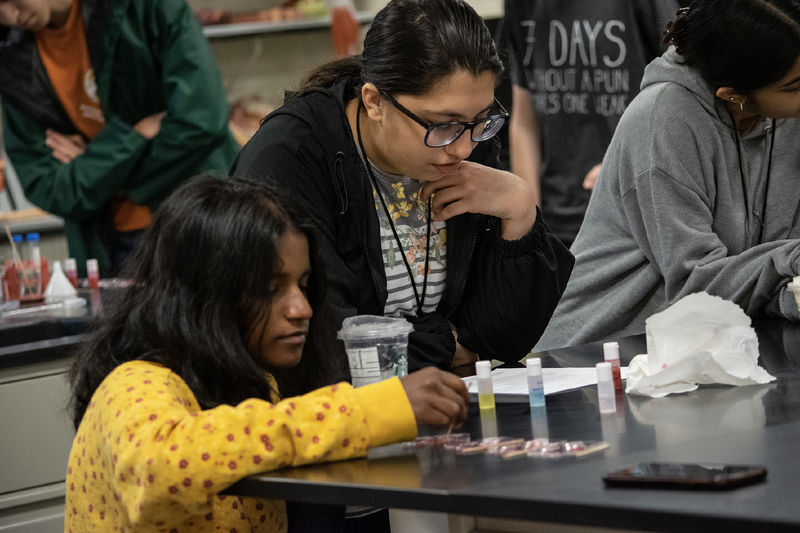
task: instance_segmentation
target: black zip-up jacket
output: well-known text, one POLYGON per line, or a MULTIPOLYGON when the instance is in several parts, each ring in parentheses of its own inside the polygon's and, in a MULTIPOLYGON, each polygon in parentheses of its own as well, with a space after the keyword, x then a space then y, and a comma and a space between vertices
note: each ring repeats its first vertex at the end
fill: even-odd
MULTIPOLYGON (((382 315, 388 294, 379 238, 379 224, 370 184, 345 115, 346 94, 350 94, 348 82, 340 81, 329 90, 315 90, 294 98, 268 116, 233 164, 231 175, 252 179, 271 179, 300 202, 320 228, 329 283, 329 298, 337 321, 358 314, 382 315)), ((445 289, 436 312, 420 317, 407 317, 416 327, 409 340, 409 371, 431 365, 450 369, 456 344, 448 321, 455 325, 461 345, 487 359, 518 361, 531 349, 545 328, 567 282, 575 259, 538 217, 530 233, 519 240, 507 241, 500 237, 500 219, 484 215, 466 214, 447 220, 447 276, 445 289)), ((499 143, 492 141, 478 144, 469 160, 495 167, 499 143)))

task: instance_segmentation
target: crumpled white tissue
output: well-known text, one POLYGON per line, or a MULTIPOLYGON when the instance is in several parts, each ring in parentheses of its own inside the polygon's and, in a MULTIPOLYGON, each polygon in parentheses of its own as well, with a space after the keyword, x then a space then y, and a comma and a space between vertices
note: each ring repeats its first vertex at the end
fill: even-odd
POLYGON ((626 383, 626 393, 658 398, 669 394, 693 391, 701 384, 751 385, 767 383, 776 379, 758 365, 758 341, 750 319, 738 305, 718 297, 702 292, 688 295, 661 312, 653 315, 646 320, 646 340, 648 353, 638 355, 630 361, 626 383))
POLYGON ((47 303, 59 302, 76 296, 77 292, 63 272, 59 261, 55 261, 53 265, 53 271, 44 293, 45 301, 47 303))

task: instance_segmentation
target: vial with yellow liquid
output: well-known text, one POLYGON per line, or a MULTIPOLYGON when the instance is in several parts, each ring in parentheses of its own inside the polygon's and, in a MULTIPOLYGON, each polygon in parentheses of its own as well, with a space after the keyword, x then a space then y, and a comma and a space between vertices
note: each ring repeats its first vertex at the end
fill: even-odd
POLYGON ((479 361, 475 363, 477 378, 478 393, 479 407, 481 410, 486 409, 495 409, 495 401, 492 384, 491 373, 491 361, 479 361))

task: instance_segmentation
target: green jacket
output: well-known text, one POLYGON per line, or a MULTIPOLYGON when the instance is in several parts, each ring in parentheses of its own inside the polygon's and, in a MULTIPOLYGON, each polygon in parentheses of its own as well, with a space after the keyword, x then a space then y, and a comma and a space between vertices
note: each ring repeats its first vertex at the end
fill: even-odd
POLYGON ((64 218, 70 254, 76 258, 83 273, 86 258, 97 257, 102 275, 109 273, 110 257, 102 238, 114 229, 108 208, 110 200, 122 190, 135 202, 155 209, 183 180, 204 171, 226 172, 239 149, 228 130, 228 106, 216 61, 192 11, 183 0, 83 0, 83 13, 88 45, 106 125, 88 145, 85 153, 66 165, 56 160, 44 143, 47 127, 63 133, 77 133, 54 94, 30 32, 0 27, 6 34, 0 45, 0 94, 2 98, 4 144, 28 199, 43 209, 64 218), (149 142, 133 130, 133 125, 144 117, 166 110, 159 134, 149 142))

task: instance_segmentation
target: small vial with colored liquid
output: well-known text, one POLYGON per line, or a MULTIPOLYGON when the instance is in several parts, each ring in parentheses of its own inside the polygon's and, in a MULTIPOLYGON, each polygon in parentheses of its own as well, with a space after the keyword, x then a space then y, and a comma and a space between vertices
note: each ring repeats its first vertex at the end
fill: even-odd
POLYGON ((87 259, 86 264, 87 274, 89 287, 92 289, 96 289, 99 288, 99 270, 98 263, 97 259, 87 259))
POLYGON ((605 361, 611 364, 612 374, 614 385, 615 393, 623 393, 623 386, 621 378, 621 374, 619 352, 619 347, 617 342, 607 342, 603 344, 604 358, 605 361))
POLYGON ((38 233, 28 233, 26 236, 29 248, 30 269, 25 269, 24 273, 25 283, 22 284, 26 290, 26 295, 31 296, 41 295, 42 289, 40 239, 38 233))
POLYGON ((600 413, 612 413, 616 411, 616 407, 614 387, 612 373, 611 364, 607 362, 596 363, 598 404, 600 413))
POLYGON ((537 357, 531 357, 526 360, 527 374, 527 380, 529 392, 529 403, 531 407, 540 407, 545 405, 545 397, 544 393, 541 360, 537 357))
POLYGON ((491 374, 491 361, 479 361, 475 363, 477 379, 479 406, 480 409, 495 409, 495 400, 493 390, 491 374))
POLYGON ((74 288, 78 289, 78 279, 77 266, 75 258, 66 258, 64 262, 64 272, 67 278, 70 282, 74 288))

